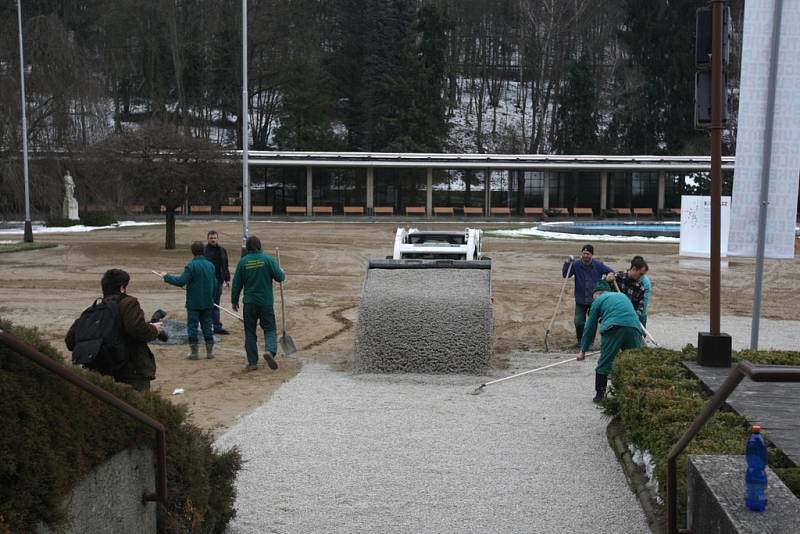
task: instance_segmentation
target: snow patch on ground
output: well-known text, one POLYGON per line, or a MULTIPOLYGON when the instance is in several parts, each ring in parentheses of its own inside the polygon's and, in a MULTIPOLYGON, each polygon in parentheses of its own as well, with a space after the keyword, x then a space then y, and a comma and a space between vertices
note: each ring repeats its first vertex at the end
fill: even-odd
POLYGON ((649 451, 644 451, 631 444, 632 460, 635 464, 643 468, 648 480, 647 485, 655 494, 660 505, 663 501, 658 491, 658 483, 655 474, 655 464, 652 455, 649 451))
POLYGON ((545 231, 541 230, 535 227, 504 230, 489 230, 485 232, 486 235, 496 237, 537 237, 546 239, 561 240, 584 241, 588 239, 595 241, 614 241, 637 242, 660 243, 672 243, 676 244, 680 243, 680 238, 659 236, 660 237, 626 236, 611 235, 607 234, 601 235, 596 235, 565 233, 545 231))
MULTIPOLYGON (((67 227, 49 227, 42 225, 35 225, 31 227, 34 234, 53 233, 75 233, 88 232, 96 230, 121 228, 121 227, 144 226, 149 226, 163 224, 162 222, 148 222, 126 221, 120 221, 119 223, 107 226, 93 226, 75 225, 67 227)), ((21 225, 17 228, 8 228, 0 229, 0 234, 20 234, 24 233, 24 222, 11 222, 10 225, 21 225)), ((7 243, 12 243, 15 241, 10 241, 7 243)))

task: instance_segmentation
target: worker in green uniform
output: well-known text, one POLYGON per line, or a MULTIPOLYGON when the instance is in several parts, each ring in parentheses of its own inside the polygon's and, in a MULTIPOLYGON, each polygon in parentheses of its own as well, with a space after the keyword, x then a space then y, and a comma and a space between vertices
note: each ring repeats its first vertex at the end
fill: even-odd
POLYGON ((596 395, 593 400, 596 404, 601 402, 606 390, 608 377, 615 357, 622 350, 641 347, 643 343, 639 319, 628 296, 623 293, 613 292, 607 282, 599 281, 593 289, 593 302, 590 309, 582 339, 580 350, 576 359, 580 361, 585 359, 586 353, 594 340, 599 322, 601 338, 601 354, 595 370, 595 387, 596 395))
POLYGON ((191 360, 198 360, 198 322, 201 327, 205 342, 207 359, 214 358, 213 350, 214 342, 212 320, 212 311, 214 307, 214 296, 216 289, 216 272, 214 266, 204 255, 204 247, 202 242, 196 240, 191 246, 193 258, 185 267, 183 273, 179 276, 172 275, 165 273, 159 273, 165 282, 172 285, 186 288, 187 332, 190 352, 186 357, 191 360))
POLYGON ((239 296, 243 289, 243 315, 245 334, 245 347, 248 363, 244 370, 251 371, 258 369, 258 353, 256 327, 259 322, 264 334, 265 350, 264 357, 269 367, 274 370, 278 368, 275 358, 277 351, 276 323, 273 306, 273 281, 284 282, 285 274, 273 257, 263 252, 260 239, 255 236, 249 236, 245 242, 246 253, 239 261, 234 275, 231 292, 232 307, 237 312, 239 308, 239 296))

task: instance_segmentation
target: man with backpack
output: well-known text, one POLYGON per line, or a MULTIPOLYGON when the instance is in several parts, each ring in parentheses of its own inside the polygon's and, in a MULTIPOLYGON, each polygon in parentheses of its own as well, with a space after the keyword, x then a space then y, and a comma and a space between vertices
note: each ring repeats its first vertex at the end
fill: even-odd
POLYGON ((172 275, 165 273, 159 273, 168 284, 186 288, 187 331, 190 350, 187 359, 198 360, 198 323, 200 323, 205 342, 207 359, 214 359, 213 349, 214 343, 212 320, 212 311, 214 307, 214 296, 217 284, 214 265, 204 256, 204 246, 202 242, 196 240, 191 246, 193 258, 185 267, 183 273, 179 276, 172 275))
POLYGON ((122 269, 111 269, 106 271, 101 280, 103 295, 72 324, 65 338, 67 348, 73 352, 73 363, 80 364, 87 368, 113 377, 115 381, 128 384, 138 391, 148 390, 156 372, 155 359, 147 343, 155 339, 162 330, 162 323, 148 323, 137 299, 127 294, 130 275, 122 269))

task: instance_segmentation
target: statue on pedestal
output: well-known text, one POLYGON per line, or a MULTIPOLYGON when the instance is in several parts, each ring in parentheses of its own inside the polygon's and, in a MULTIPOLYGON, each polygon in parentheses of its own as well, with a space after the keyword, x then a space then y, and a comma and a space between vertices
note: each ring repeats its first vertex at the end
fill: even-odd
POLYGON ((62 217, 72 220, 79 220, 78 207, 78 203, 74 196, 75 186, 73 179, 68 170, 63 179, 65 190, 62 206, 62 217))

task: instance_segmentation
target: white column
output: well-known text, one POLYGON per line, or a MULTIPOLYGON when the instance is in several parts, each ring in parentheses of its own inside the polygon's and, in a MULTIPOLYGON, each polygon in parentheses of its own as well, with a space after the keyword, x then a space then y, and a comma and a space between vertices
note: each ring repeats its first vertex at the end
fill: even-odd
POLYGON ((656 214, 660 217, 664 209, 665 201, 665 185, 666 173, 662 170, 658 175, 658 192, 657 209, 656 214))
POLYGON ((601 200, 600 204, 601 216, 602 216, 607 208, 608 184, 608 173, 609 172, 605 171, 601 173, 600 177, 601 183, 601 200))
POLYGON ((306 205, 307 215, 312 215, 313 195, 313 166, 306 166, 306 186, 307 190, 306 201, 306 205))
POLYGON ((427 168, 426 181, 426 212, 429 216, 432 215, 432 192, 433 172, 433 168, 427 168))
POLYGON ((374 206, 374 167, 367 167, 366 172, 366 210, 368 215, 372 215, 374 206))
POLYGON ((543 173, 543 204, 542 206, 545 211, 549 208, 549 192, 550 170, 546 169, 543 173))
POLYGON ((485 189, 484 208, 484 212, 486 215, 490 214, 491 208, 491 174, 492 170, 488 167, 485 171, 485 189))

